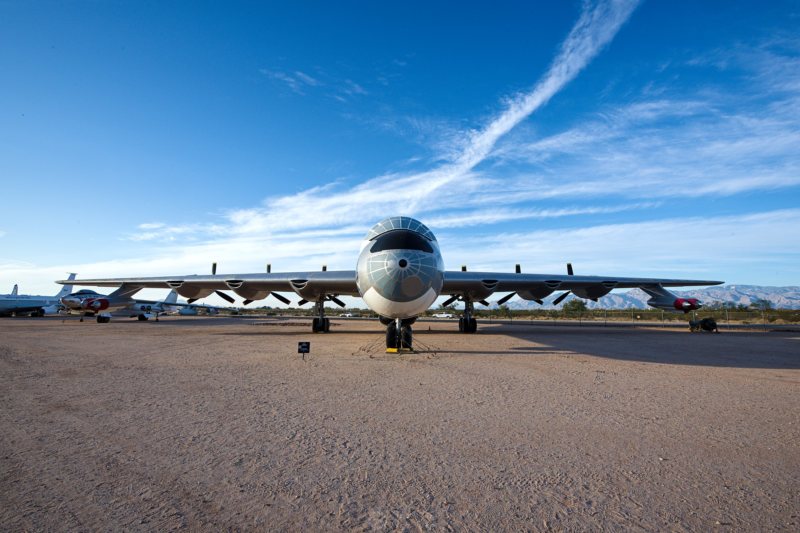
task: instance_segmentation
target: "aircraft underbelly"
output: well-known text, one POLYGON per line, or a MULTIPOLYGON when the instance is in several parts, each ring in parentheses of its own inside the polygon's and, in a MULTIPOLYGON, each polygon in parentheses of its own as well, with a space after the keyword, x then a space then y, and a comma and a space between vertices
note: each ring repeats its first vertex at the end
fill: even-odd
POLYGON ((370 288, 361 296, 368 307, 380 315, 389 318, 409 318, 417 316, 425 311, 431 306, 438 296, 434 290, 430 288, 420 297, 414 300, 403 302, 393 301, 384 297, 373 288, 370 288))

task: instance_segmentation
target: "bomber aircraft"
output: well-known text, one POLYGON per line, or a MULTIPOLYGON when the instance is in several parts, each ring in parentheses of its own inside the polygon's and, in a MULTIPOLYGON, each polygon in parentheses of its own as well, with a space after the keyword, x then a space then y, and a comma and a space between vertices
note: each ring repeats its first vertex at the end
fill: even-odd
MULTIPOLYGON (((23 315, 28 315, 34 317, 39 317, 43 316, 47 313, 57 313, 61 307, 60 298, 68 294, 72 291, 72 285, 66 284, 55 296, 22 295, 18 294, 18 286, 15 284, 11 294, 4 295, 0 295, 0 316, 23 315)), ((74 273, 69 275, 69 279, 62 283, 69 283, 75 277, 74 273)))
POLYGON ((489 306, 486 298, 495 293, 509 293, 496 302, 502 304, 515 295, 541 304, 544 298, 556 291, 565 291, 552 302, 556 305, 571 293, 578 297, 595 301, 616 288, 640 288, 650 295, 647 304, 655 308, 687 312, 701 308, 701 303, 695 298, 678 298, 665 287, 718 285, 721 281, 574 275, 570 264, 566 275, 521 273, 518 266, 515 273, 455 271, 445 270, 438 242, 430 229, 414 218, 399 216, 385 219, 370 229, 363 241, 355 270, 272 273, 172 276, 74 280, 75 284, 97 286, 120 286, 115 293, 130 295, 144 288, 170 288, 191 301, 216 293, 230 297, 221 291, 229 290, 246 299, 245 303, 266 298, 271 294, 285 303, 289 301, 278 292, 294 292, 301 298, 298 304, 314 303, 316 315, 312 322, 312 332, 329 332, 331 322, 326 318, 324 304, 330 301, 344 308, 340 295, 359 296, 387 327, 386 344, 388 350, 412 349, 412 325, 418 316, 427 310, 441 294, 450 296, 442 305, 460 301, 465 306, 459 321, 459 332, 476 333, 477 321, 474 316, 474 302, 489 306))
POLYGON ((124 285, 109 295, 103 295, 91 290, 85 289, 63 296, 60 301, 67 311, 80 313, 82 322, 84 316, 95 316, 98 323, 108 323, 112 316, 136 317, 141 321, 145 321, 154 316, 157 322, 159 316, 181 308, 198 307, 195 305, 177 302, 177 292, 173 289, 163 301, 143 300, 131 298, 133 294, 141 288, 132 289, 124 285))

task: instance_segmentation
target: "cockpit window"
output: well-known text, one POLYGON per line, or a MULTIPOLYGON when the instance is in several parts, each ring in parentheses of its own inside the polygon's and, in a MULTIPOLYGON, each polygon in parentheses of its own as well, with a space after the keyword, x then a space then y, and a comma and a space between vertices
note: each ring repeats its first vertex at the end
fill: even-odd
POLYGON ((419 234, 415 232, 406 230, 394 230, 383 234, 376 238, 370 250, 372 253, 390 250, 415 250, 429 253, 433 253, 433 249, 429 241, 419 234))
POLYGON ((70 296, 78 296, 91 295, 95 295, 97 294, 94 290, 83 289, 71 294, 70 296))

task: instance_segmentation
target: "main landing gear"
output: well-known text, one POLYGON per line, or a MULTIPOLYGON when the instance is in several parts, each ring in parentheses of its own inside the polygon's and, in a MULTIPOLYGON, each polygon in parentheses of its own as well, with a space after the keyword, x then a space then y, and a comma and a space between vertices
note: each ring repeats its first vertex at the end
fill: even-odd
POLYGON ((464 299, 464 312, 463 316, 459 318, 459 332, 464 333, 476 333, 477 329, 477 320, 473 317, 474 309, 474 305, 470 299, 464 299))
POLYGON ((98 316, 96 317, 97 323, 106 323, 110 322, 111 317, 109 316, 96 315, 98 316))
POLYGON ((316 302, 315 307, 315 311, 318 316, 313 319, 312 324, 312 332, 316 333, 318 332, 322 332, 326 333, 330 331, 330 319, 326 317, 324 311, 324 301, 325 300, 321 299, 316 302))
POLYGON ((411 325, 416 321, 416 318, 402 319, 397 319, 386 321, 382 320, 382 322, 387 323, 386 340, 386 352, 409 351, 413 350, 412 343, 413 338, 411 325))

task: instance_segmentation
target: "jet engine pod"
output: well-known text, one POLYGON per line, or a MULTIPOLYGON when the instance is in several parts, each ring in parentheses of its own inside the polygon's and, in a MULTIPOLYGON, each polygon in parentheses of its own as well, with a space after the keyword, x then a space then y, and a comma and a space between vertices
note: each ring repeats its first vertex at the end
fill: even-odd
POLYGON ((214 292, 214 289, 201 288, 190 286, 192 285, 183 284, 181 287, 175 288, 176 292, 180 295, 188 299, 195 299, 193 300, 204 298, 208 296, 214 292))
POLYGON ((673 307, 677 310, 682 311, 685 313, 690 311, 699 309, 702 305, 700 303, 697 298, 677 298, 673 303, 673 307))
POLYGON ((528 290, 517 291, 517 295, 524 300, 533 301, 542 300, 554 292, 554 289, 543 286, 528 290))
POLYGON ((81 306, 85 309, 93 311, 103 311, 109 307, 109 300, 102 298, 98 298, 94 299, 90 299, 84 300, 81 306))
POLYGON ((248 287, 248 283, 244 282, 237 284, 227 283, 230 289, 245 300, 250 300, 252 301, 265 299, 270 293, 269 291, 252 287, 248 287))
POLYGON ((599 298, 609 293, 618 283, 614 281, 604 281, 604 282, 588 285, 584 287, 573 288, 572 293, 581 298, 593 300, 595 301, 599 298))

